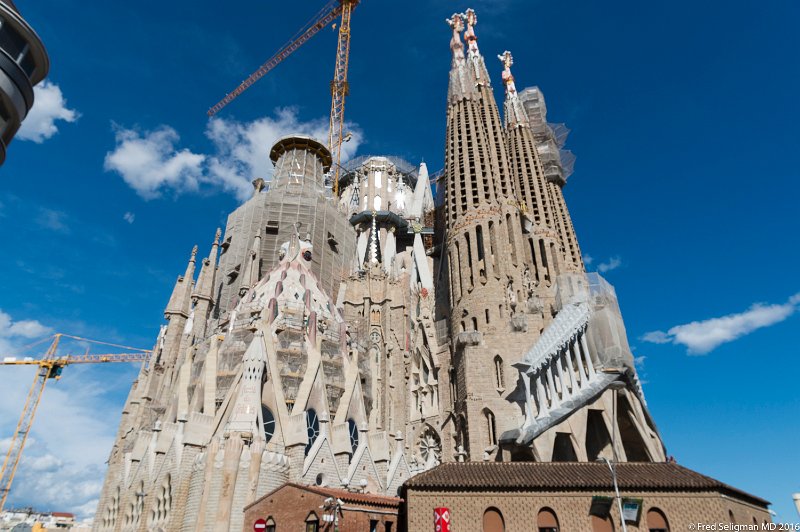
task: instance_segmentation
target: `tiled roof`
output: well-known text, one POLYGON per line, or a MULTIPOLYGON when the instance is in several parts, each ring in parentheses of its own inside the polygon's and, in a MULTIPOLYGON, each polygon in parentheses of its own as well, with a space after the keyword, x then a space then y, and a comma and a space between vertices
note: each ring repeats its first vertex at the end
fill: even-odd
MULTIPOLYGON (((599 489, 613 489, 611 474, 606 463, 555 462, 551 463, 517 462, 509 463, 487 462, 470 462, 466 463, 447 463, 417 475, 406 481, 404 486, 412 490, 484 490, 517 491, 555 490, 564 491, 599 489)), ((769 502, 694 471, 673 463, 619 463, 615 465, 619 490, 692 491, 719 491, 765 507, 769 502)))
POLYGON ((245 510, 249 507, 283 489, 289 487, 299 489, 327 497, 336 497, 347 503, 371 506, 378 506, 394 508, 398 508, 403 501, 401 498, 369 493, 352 492, 342 489, 314 486, 310 486, 294 483, 287 483, 260 498, 255 502, 247 506, 245 510))

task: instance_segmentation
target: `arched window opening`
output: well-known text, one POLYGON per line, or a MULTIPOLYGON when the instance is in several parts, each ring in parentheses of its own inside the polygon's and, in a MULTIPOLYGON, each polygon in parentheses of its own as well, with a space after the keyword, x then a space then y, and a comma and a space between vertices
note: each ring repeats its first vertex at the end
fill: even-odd
POLYGON ((307 455, 319 435, 319 422, 317 414, 313 408, 306 411, 307 432, 308 440, 305 450, 305 454, 307 455))
POLYGON ((491 410, 486 409, 485 412, 486 423, 486 427, 488 438, 489 445, 496 445, 497 443, 496 426, 495 417, 491 410))
POLYGON ((276 523, 273 517, 269 516, 266 521, 266 527, 265 532, 276 532, 276 523))
POLYGON ((359 443, 359 431, 356 423, 354 419, 350 418, 347 421, 348 425, 348 429, 351 449, 354 453, 359 443))
POLYGON ((450 383, 451 399, 451 404, 455 404, 457 397, 457 385, 456 374, 455 369, 451 367, 448 370, 448 375, 450 383))
POLYGON ((550 242, 550 248, 551 256, 553 264, 553 269, 556 275, 560 272, 561 267, 560 263, 562 258, 558 256, 558 252, 554 243, 550 242))
POLYGON ((460 245, 458 241, 455 242, 456 258, 456 263, 451 265, 451 273, 454 269, 457 277, 458 293, 459 298, 463 296, 463 278, 461 274, 462 269, 461 260, 460 249, 460 245))
POLYGON ((376 211, 380 211, 382 206, 382 200, 380 195, 375 195, 373 203, 375 212, 376 211))
POLYGON ((538 532, 558 532, 560 530, 557 517, 554 511, 549 508, 544 508, 539 511, 537 518, 537 528, 538 532))
POLYGON ((736 523, 735 517, 733 511, 730 509, 729 508, 728 515, 729 519, 729 523, 736 523))
POLYGON ((472 330, 476 332, 479 330, 478 327, 478 321, 476 317, 472 317, 471 319, 472 323, 472 330))
POLYGON ((489 250, 493 269, 495 276, 499 276, 498 263, 497 246, 494 222, 490 221, 489 224, 489 250))
POLYGON ((659 508, 651 508, 647 513, 646 519, 647 525, 648 532, 669 532, 669 526, 665 515, 659 508))
POLYGON ((546 250, 545 245, 543 240, 539 240, 540 255, 542 262, 543 266, 545 269, 544 276, 546 281, 551 280, 550 266, 548 262, 546 250))
POLYGON ((273 414, 271 410, 265 406, 262 405, 262 415, 264 431, 265 441, 267 443, 269 443, 273 437, 275 433, 276 422, 273 414))
POLYGON ((484 260, 485 256, 484 248, 483 233, 482 228, 479 224, 476 228, 476 242, 477 256, 479 261, 484 260))
POLYGON ((510 247, 512 261, 515 265, 517 263, 517 259, 515 242, 512 224, 511 221, 511 215, 507 213, 506 218, 506 223, 507 227, 508 239, 510 247))
POLYGON ((467 257, 467 268, 469 275, 470 288, 474 287, 473 269, 472 256, 472 248, 471 244, 470 235, 467 233, 465 236, 466 249, 467 257))
POLYGON ((483 516, 483 532, 504 532, 505 530, 504 520, 501 511, 495 507, 491 507, 486 509, 483 516))
POLYGON ((319 519, 316 513, 312 511, 308 515, 305 521, 306 525, 306 532, 319 532, 319 519))
POLYGON ((496 387, 499 389, 505 389, 503 366, 503 359, 498 355, 494 357, 494 364, 496 387))

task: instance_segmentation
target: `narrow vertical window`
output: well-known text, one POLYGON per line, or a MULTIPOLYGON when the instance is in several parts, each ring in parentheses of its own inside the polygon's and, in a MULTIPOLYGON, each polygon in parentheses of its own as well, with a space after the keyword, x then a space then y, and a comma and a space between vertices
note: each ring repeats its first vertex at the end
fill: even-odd
POLYGON ((495 416, 488 408, 485 412, 487 433, 489 445, 496 445, 497 443, 496 431, 495 416))
POLYGON ((504 383, 503 362, 502 358, 498 355, 494 357, 494 363, 496 386, 499 389, 504 389, 504 383))
POLYGON ((476 243, 478 260, 484 260, 485 256, 484 252, 484 248, 483 233, 482 228, 479 224, 476 228, 476 243))
POLYGON ((517 257, 514 237, 512 224, 511 219, 511 215, 507 213, 506 218, 506 223, 507 227, 508 239, 510 247, 512 261, 515 265, 517 262, 517 257))

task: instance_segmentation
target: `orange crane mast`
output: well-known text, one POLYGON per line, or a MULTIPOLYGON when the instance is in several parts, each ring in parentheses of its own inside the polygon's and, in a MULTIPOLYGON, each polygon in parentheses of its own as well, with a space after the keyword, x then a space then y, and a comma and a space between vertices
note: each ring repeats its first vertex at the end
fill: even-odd
POLYGON ((60 379, 63 368, 67 365, 124 362, 139 362, 146 363, 149 359, 151 351, 59 333, 53 336, 53 341, 42 359, 6 357, 0 361, 0 365, 34 365, 39 367, 30 388, 25 403, 0 472, 0 511, 2 511, 9 493, 40 401, 45 387, 49 379, 60 379), (116 347, 132 351, 127 353, 57 356, 58 347, 62 337, 70 338, 75 340, 116 347))
POLYGON ((247 78, 235 89, 207 111, 208 116, 213 116, 281 62, 321 30, 341 15, 341 22, 339 27, 336 60, 333 79, 330 84, 332 101, 331 106, 328 146, 332 154, 334 164, 332 169, 333 195, 338 196, 338 185, 340 170, 342 143, 346 141, 346 136, 343 130, 344 122, 345 99, 349 92, 349 84, 347 80, 351 32, 350 25, 352 11, 358 4, 360 0, 330 0, 297 34, 257 70, 247 78))

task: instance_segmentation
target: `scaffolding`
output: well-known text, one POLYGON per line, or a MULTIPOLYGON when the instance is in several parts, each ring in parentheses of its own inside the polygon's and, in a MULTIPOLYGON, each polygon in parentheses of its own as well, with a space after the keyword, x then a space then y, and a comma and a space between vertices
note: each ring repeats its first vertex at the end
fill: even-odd
POLYGON ((525 89, 519 93, 519 98, 526 112, 546 178, 563 185, 574 170, 575 156, 571 151, 563 149, 570 131, 563 123, 547 123, 547 110, 544 95, 538 87, 534 86, 525 89))

